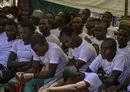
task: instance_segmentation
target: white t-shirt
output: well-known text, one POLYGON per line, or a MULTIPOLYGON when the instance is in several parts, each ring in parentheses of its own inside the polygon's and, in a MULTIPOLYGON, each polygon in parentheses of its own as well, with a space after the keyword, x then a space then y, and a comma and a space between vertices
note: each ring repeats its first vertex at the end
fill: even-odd
POLYGON ((54 29, 51 29, 50 32, 58 37, 60 36, 60 31, 62 31, 58 28, 54 29))
POLYGON ((93 46, 89 43, 87 41, 83 40, 80 46, 76 48, 73 49, 69 48, 69 52, 68 56, 70 59, 75 58, 77 60, 81 60, 85 62, 86 62, 86 64, 82 66, 79 70, 82 72, 86 72, 85 71, 93 60, 94 60, 97 55, 95 50, 93 46))
POLYGON ((84 24, 83 29, 83 31, 87 34, 88 33, 88 29, 86 28, 86 24, 84 24))
POLYGON ((23 40, 18 40, 14 42, 10 51, 11 51, 17 54, 17 61, 20 62, 28 62, 32 60, 33 58, 33 54, 30 44, 28 45, 24 45, 24 44, 23 40))
POLYGON ((126 64, 129 68, 130 64, 130 46, 128 45, 124 48, 117 48, 118 52, 122 53, 122 54, 126 55, 128 60, 127 60, 126 64))
POLYGON ((93 37, 91 40, 92 44, 96 44, 100 47, 99 48, 101 47, 101 42, 102 44, 103 40, 99 40, 95 38, 97 37, 93 37))
POLYGON ((125 55, 118 52, 117 52, 115 56, 111 62, 109 62, 105 59, 102 58, 101 54, 98 55, 95 59, 90 65, 89 67, 93 72, 97 72, 98 69, 102 67, 107 76, 110 76, 113 70, 117 70, 122 72, 122 73, 118 79, 119 82, 123 80, 124 78, 124 74, 123 73, 125 70, 125 64, 127 59, 125 55))
POLYGON ((12 49, 12 44, 13 44, 15 40, 9 41, 8 42, 6 38, 4 41, 3 39, 0 43, 0 64, 5 65, 3 66, 7 67, 7 63, 10 52, 11 47, 12 49))
POLYGON ((7 37, 5 32, 1 33, 0 34, 0 42, 3 40, 7 40, 7 37))
POLYGON ((130 46, 130 39, 127 44, 130 46))
POLYGON ((48 36, 44 38, 49 42, 57 44, 59 46, 61 46, 60 41, 57 36, 56 36, 52 34, 51 34, 48 36))
POLYGON ((102 83, 97 74, 95 73, 86 73, 85 71, 85 76, 84 81, 89 83, 90 85, 90 87, 88 87, 89 91, 90 92, 98 92, 99 87, 103 84, 102 83))
POLYGON ((47 70, 49 69, 49 64, 58 64, 56 71, 55 76, 62 72, 65 68, 67 63, 68 59, 66 55, 62 50, 60 47, 53 43, 49 43, 48 41, 49 46, 48 50, 45 54, 44 56, 40 56, 40 58, 37 54, 36 56, 36 53, 33 54, 34 56, 33 60, 40 61, 45 65, 47 70))
POLYGON ((36 28, 35 32, 41 34, 42 36, 42 33, 40 31, 38 26, 36 26, 36 28))
POLYGON ((86 36, 89 40, 90 39, 89 35, 83 31, 82 32, 82 33, 78 35, 83 39, 85 39, 86 36))
POLYGON ((114 32, 118 31, 116 30, 118 29, 112 26, 110 26, 107 30, 107 37, 115 39, 116 38, 114 32))

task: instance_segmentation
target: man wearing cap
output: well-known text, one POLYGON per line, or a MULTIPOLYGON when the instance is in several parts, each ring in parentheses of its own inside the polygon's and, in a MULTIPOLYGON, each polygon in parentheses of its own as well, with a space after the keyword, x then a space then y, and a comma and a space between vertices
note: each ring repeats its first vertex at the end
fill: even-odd
POLYGON ((30 19, 33 24, 37 27, 36 30, 36 32, 41 34, 40 30, 39 32, 39 27, 38 27, 41 17, 42 19, 44 15, 42 11, 40 10, 34 10, 32 14, 30 19))
POLYGON ((63 80, 60 80, 60 82, 55 82, 57 83, 52 84, 52 86, 44 90, 41 88, 40 88, 38 92, 98 92, 98 89, 99 87, 102 83, 97 74, 95 73, 85 73, 87 72, 83 73, 79 72, 76 68, 77 67, 72 66, 68 66, 70 67, 67 67, 64 71, 62 75, 63 75, 63 80), (65 84, 64 86, 58 86, 58 87, 56 86, 62 84, 60 85, 65 84))

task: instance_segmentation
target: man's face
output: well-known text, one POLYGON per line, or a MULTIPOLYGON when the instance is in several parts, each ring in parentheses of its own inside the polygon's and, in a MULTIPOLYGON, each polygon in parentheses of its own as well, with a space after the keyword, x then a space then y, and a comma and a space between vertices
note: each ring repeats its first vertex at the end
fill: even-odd
POLYGON ((53 23, 53 27, 55 28, 60 27, 60 25, 64 24, 63 23, 62 20, 64 19, 58 16, 55 16, 53 23))
POLYGON ((33 32, 31 32, 31 30, 27 27, 20 27, 20 30, 19 31, 21 39, 26 41, 27 39, 28 41, 33 34, 33 32))
POLYGON ((22 20, 24 21, 29 20, 29 12, 27 11, 23 11, 22 14, 22 20))
POLYGON ((96 39, 101 40, 103 40, 106 35, 106 29, 102 27, 96 27, 94 31, 94 36, 95 34, 96 39))
POLYGON ((74 38, 72 37, 66 36, 68 35, 63 34, 60 38, 62 43, 67 47, 70 48, 75 48, 74 42, 74 38))
POLYGON ((37 55, 40 56, 44 56, 47 50, 47 47, 44 45, 37 44, 33 47, 32 48, 37 55))
POLYGON ((108 23, 110 23, 112 20, 109 14, 105 13, 104 13, 102 17, 102 21, 108 23))
POLYGON ((89 16, 89 13, 85 10, 81 10, 80 13, 79 13, 82 19, 83 20, 87 20, 89 16))
POLYGON ((48 21, 47 19, 41 19, 39 25, 40 32, 44 35, 45 34, 47 34, 50 28, 50 24, 49 26, 48 21))
POLYGON ((46 14, 46 18, 49 19, 52 23, 54 21, 54 17, 51 13, 47 13, 49 14, 46 14))
POLYGON ((36 26, 38 26, 40 19, 36 17, 32 16, 31 15, 30 21, 36 26))
POLYGON ((7 37, 11 39, 14 38, 16 38, 17 32, 17 30, 15 26, 13 25, 6 25, 5 30, 7 37))
POLYGON ((76 33, 81 33, 82 31, 83 26, 82 19, 79 17, 75 17, 72 21, 72 27, 78 32, 76 33))
POLYGON ((127 45, 127 43, 129 40, 129 33, 126 31, 122 29, 121 30, 120 28, 119 33, 117 37, 118 44, 121 46, 127 45))
POLYGON ((95 24, 94 18, 88 18, 88 20, 86 22, 86 28, 89 29, 93 28, 95 24))
POLYGON ((110 46, 112 46, 106 42, 103 42, 101 45, 101 54, 103 59, 108 59, 110 56, 111 58, 111 56, 114 51, 110 46))

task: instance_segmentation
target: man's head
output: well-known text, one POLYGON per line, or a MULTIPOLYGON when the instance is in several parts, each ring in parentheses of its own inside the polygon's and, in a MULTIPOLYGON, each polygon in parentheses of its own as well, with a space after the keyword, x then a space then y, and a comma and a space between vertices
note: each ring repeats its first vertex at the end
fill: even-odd
POLYGON ((33 36, 31 42, 31 46, 35 53, 39 56, 44 56, 48 49, 48 44, 46 40, 43 35, 37 34, 33 36))
POLYGON ((28 10, 23 10, 21 16, 22 17, 22 21, 26 21, 30 19, 30 11, 28 10))
POLYGON ((60 17, 63 17, 64 15, 64 11, 59 11, 57 15, 60 17))
POLYGON ((64 19, 63 18, 59 16, 55 16, 53 26, 55 28, 62 28, 60 27, 64 26, 64 19))
POLYGON ((61 30, 60 35, 61 42, 67 47, 70 48, 75 48, 76 46, 76 39, 78 36, 74 29, 71 27, 67 27, 69 26, 65 27, 61 30))
POLYGON ((75 66, 70 66, 66 68, 63 72, 64 73, 62 73, 65 84, 72 84, 80 81, 81 77, 80 79, 80 73, 75 66))
POLYGON ((102 42, 101 47, 101 55, 103 59, 106 59, 111 62, 111 61, 114 57, 116 53, 117 49, 117 45, 115 40, 111 38, 107 38, 102 42))
POLYGON ((15 17, 17 17, 18 13, 18 7, 16 6, 11 6, 10 10, 11 14, 15 17))
POLYGON ((46 18, 42 18, 41 20, 40 18, 39 26, 40 32, 45 36, 49 34, 50 34, 50 32, 51 26, 52 26, 50 21, 48 21, 50 20, 46 18))
POLYGON ((53 24, 54 20, 55 17, 53 13, 49 12, 48 12, 45 17, 53 24))
POLYGON ((93 31, 91 29, 95 27, 95 18, 91 17, 90 16, 86 22, 86 28, 88 29, 88 33, 89 35, 93 35, 93 31))
POLYGON ((6 6, 2 8, 2 10, 5 14, 9 14, 10 12, 10 7, 8 6, 6 6))
POLYGON ((18 28, 17 23, 12 20, 8 20, 5 27, 5 31, 8 38, 8 40, 12 40, 16 39, 17 34, 18 32, 18 28))
POLYGON ((106 38, 107 30, 106 25, 102 22, 100 22, 96 24, 93 30, 94 31, 94 35, 96 38, 96 39, 100 40, 104 40, 106 38))
POLYGON ((95 23, 95 18, 91 17, 90 16, 86 22, 86 28, 89 29, 93 27, 94 27, 95 23))
POLYGON ((4 32, 7 20, 7 17, 4 15, 0 15, 0 33, 3 33, 4 32))
POLYGON ((87 19, 90 17, 91 13, 92 12, 88 9, 84 9, 79 12, 79 13, 83 21, 83 23, 86 23, 87 19))
POLYGON ((123 29, 121 28, 126 29, 130 29, 130 18, 128 17, 125 17, 121 18, 120 22, 119 29, 123 29))
POLYGON ((125 48, 123 47, 127 46, 127 44, 130 39, 130 30, 126 28, 121 28, 123 29, 119 29, 119 33, 117 37, 118 45, 119 43, 119 48, 125 48))
POLYGON ((63 24, 64 22, 64 25, 66 25, 70 23, 71 18, 69 13, 62 11, 57 14, 57 15, 63 19, 64 20, 63 24))
POLYGON ((102 16, 102 21, 106 22, 109 27, 112 20, 113 16, 111 12, 105 12, 102 16))
POLYGON ((34 10, 32 14, 30 19, 31 21, 34 25, 38 26, 40 19, 44 17, 44 15, 42 11, 40 10, 34 10))
POLYGON ((81 18, 80 17, 76 17, 74 18, 73 18, 72 22, 72 26, 77 33, 78 34, 82 33, 83 26, 84 26, 81 18))
POLYGON ((20 31, 19 29, 20 34, 20 37, 23 38, 21 39, 25 41, 30 40, 30 39, 33 35, 35 31, 36 27, 33 25, 34 24, 29 21, 24 21, 26 22, 22 22, 20 25, 20 31))

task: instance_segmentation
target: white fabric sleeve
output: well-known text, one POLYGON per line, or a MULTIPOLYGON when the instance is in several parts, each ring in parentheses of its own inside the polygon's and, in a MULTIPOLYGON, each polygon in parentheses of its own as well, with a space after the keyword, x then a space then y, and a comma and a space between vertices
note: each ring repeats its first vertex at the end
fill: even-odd
POLYGON ((12 48, 9 50, 15 53, 17 53, 17 51, 18 41, 16 41, 12 44, 12 48))
POLYGON ((58 64, 60 60, 60 58, 62 54, 59 52, 61 52, 60 49, 56 48, 50 51, 52 52, 49 54, 50 59, 49 63, 52 64, 58 64))
POLYGON ((100 64, 102 60, 102 59, 101 55, 98 55, 94 60, 89 66, 89 67, 93 72, 97 72, 97 71, 101 66, 101 64, 100 64))
POLYGON ((121 55, 120 55, 113 60, 115 60, 113 70, 123 71, 125 66, 125 63, 127 59, 125 56, 121 55))
POLYGON ((33 55, 33 60, 36 61, 40 61, 40 58, 33 50, 32 48, 31 51, 33 55))
POLYGON ((93 87, 98 88, 102 83, 97 74, 95 73, 85 73, 85 76, 84 81, 90 84, 90 85, 89 89, 91 87, 92 88, 93 87))
POLYGON ((70 48, 68 51, 68 58, 71 59, 73 58, 72 51, 70 48))
POLYGON ((92 51, 90 51, 87 47, 86 49, 82 49, 79 53, 80 53, 78 60, 83 60, 81 61, 88 62, 89 61, 92 55, 92 51))

